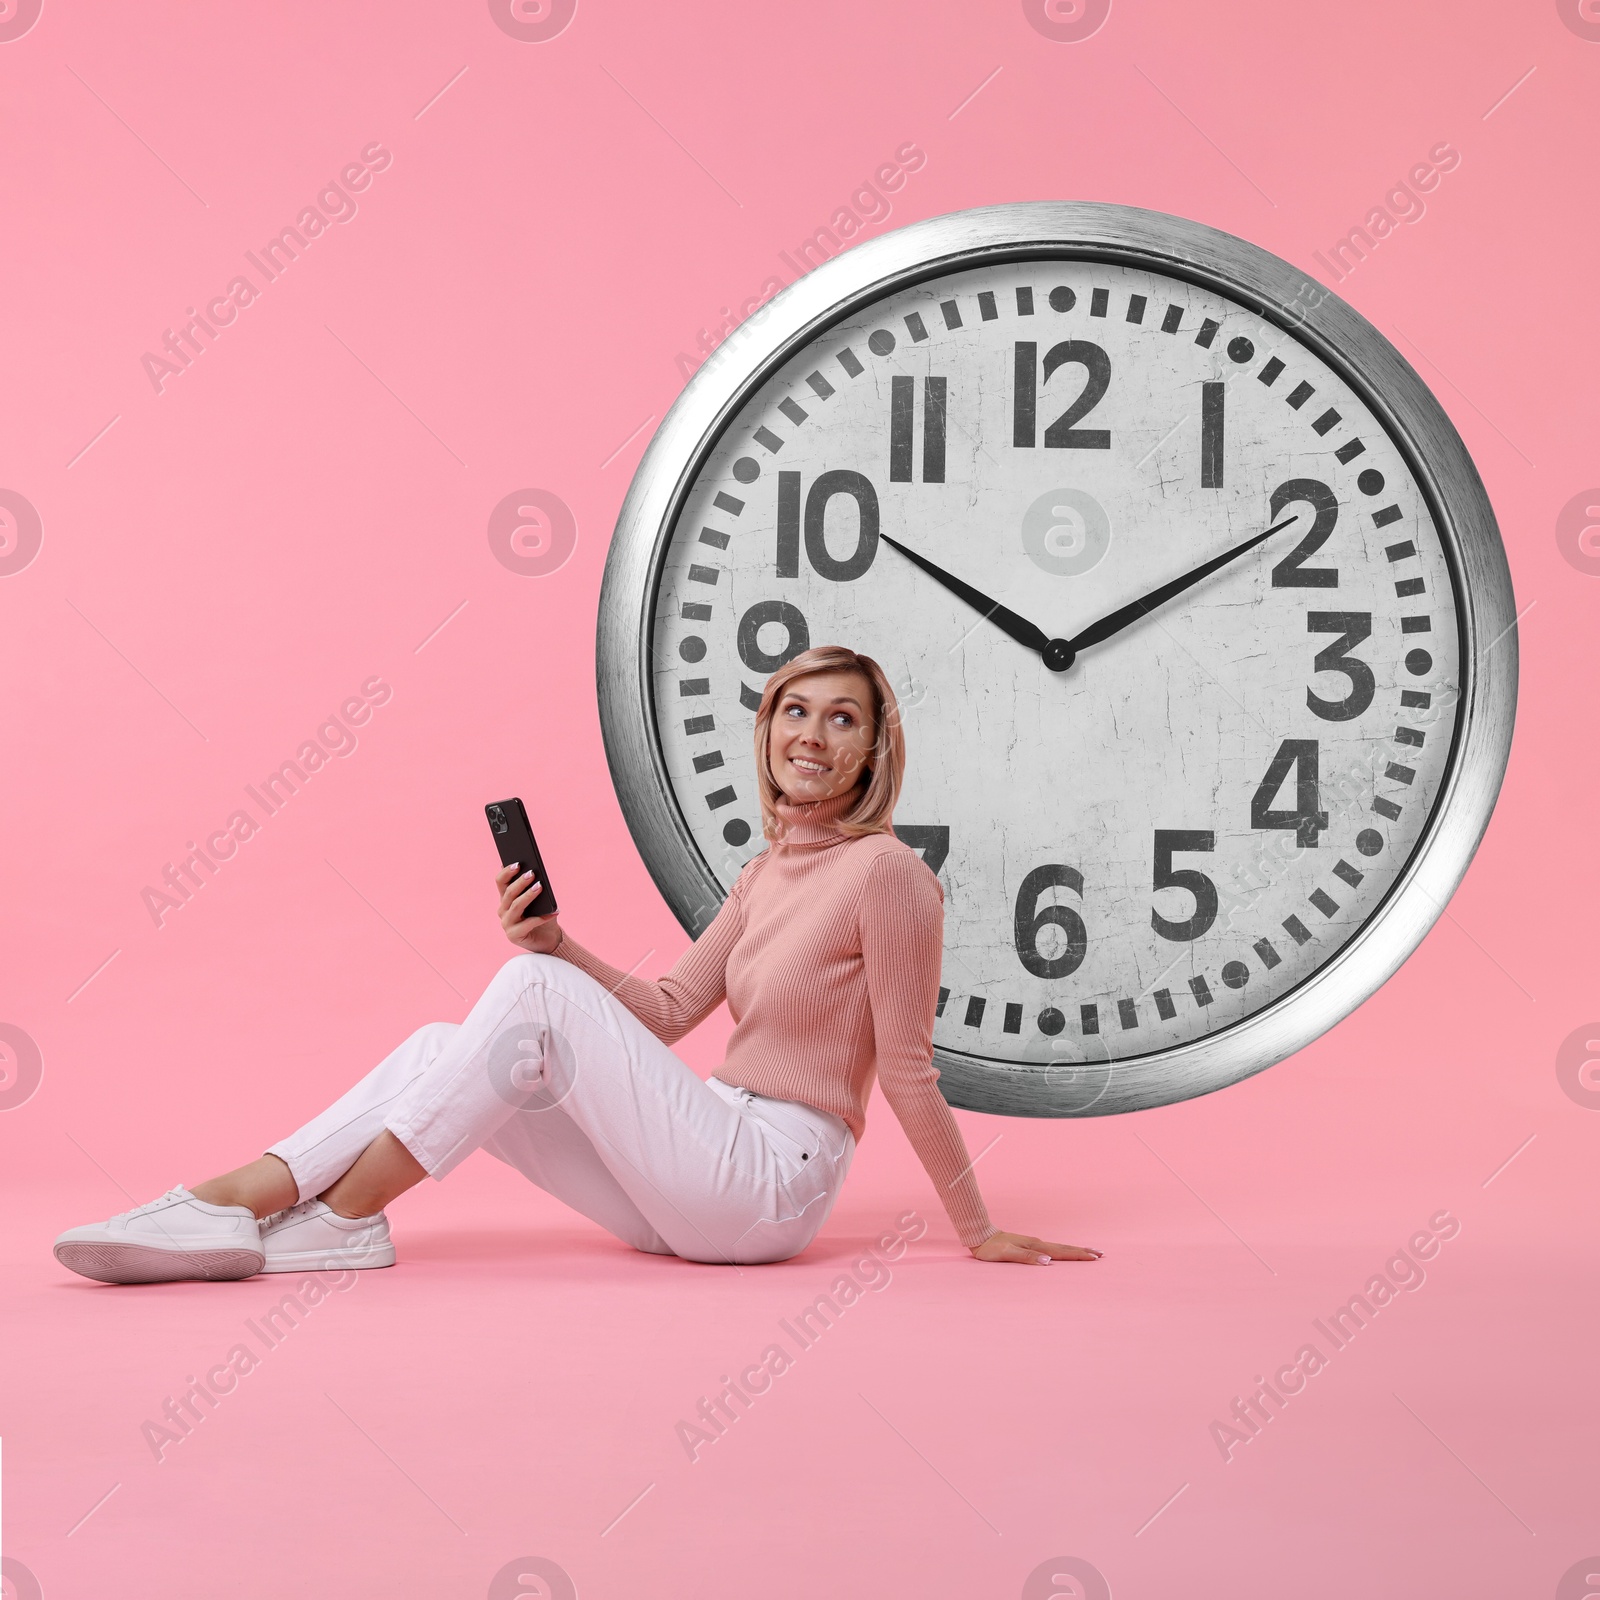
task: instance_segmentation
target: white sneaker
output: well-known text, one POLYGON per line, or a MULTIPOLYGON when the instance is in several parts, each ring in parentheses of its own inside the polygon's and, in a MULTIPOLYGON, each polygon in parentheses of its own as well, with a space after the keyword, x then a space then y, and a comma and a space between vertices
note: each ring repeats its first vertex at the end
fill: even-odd
POLYGON ((69 1229, 54 1244, 54 1256, 68 1269, 99 1282, 144 1283, 185 1280, 236 1280, 260 1272, 264 1258, 257 1219, 248 1207, 219 1206, 200 1201, 180 1183, 161 1198, 97 1224, 69 1229))
POLYGON ((313 1198, 263 1219, 259 1230, 265 1258, 262 1272, 366 1269, 392 1266, 397 1259, 385 1213, 351 1220, 338 1214, 320 1199, 313 1198))

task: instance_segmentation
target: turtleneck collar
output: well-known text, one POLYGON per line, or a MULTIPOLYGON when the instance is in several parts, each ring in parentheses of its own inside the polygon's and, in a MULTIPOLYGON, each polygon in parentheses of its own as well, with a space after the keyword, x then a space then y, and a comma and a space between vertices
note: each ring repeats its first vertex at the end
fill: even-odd
POLYGON ((781 797, 773 803, 780 836, 770 844, 787 848, 813 848, 839 843, 850 837, 837 828, 837 820, 860 799, 859 789, 853 789, 830 799, 798 804, 781 797))

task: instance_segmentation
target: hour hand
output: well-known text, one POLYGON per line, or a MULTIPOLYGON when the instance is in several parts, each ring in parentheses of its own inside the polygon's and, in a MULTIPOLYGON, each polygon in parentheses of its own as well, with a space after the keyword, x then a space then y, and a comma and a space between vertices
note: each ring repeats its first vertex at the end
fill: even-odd
POLYGON ((929 574, 1017 642, 1043 656, 1046 666, 1059 670, 1052 658, 1065 650, 1070 663, 1070 653, 1066 641, 1052 638, 1028 620, 881 532, 879 537, 929 574))

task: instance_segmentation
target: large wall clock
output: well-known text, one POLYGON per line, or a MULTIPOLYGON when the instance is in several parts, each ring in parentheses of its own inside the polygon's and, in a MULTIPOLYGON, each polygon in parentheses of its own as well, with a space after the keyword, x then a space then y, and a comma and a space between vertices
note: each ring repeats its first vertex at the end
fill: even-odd
POLYGON ((764 847, 751 755, 754 710, 766 675, 810 644, 843 643, 876 657, 899 687, 910 760, 895 825, 945 885, 946 943, 934 1043, 945 1096, 956 1106, 1016 1115, 1106 1115, 1201 1095, 1260 1071, 1320 1035, 1392 975, 1443 910, 1485 829, 1510 748, 1518 669, 1513 590, 1492 510, 1462 441, 1416 372, 1361 315, 1278 258, 1223 232, 1162 214, 1105 204, 1029 203, 974 209, 901 228, 831 260, 762 307, 695 375, 653 438, 625 500, 605 571, 598 640, 600 712, 613 779, 638 847, 673 911, 698 936, 743 864, 764 847))

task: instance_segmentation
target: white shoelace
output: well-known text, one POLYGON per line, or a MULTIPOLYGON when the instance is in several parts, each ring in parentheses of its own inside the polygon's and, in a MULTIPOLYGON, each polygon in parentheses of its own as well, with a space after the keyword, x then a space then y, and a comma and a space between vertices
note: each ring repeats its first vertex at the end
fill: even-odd
POLYGON ((270 1214, 260 1219, 260 1227, 264 1230, 273 1225, 306 1215, 309 1211, 320 1203, 315 1196, 283 1210, 270 1214))
POLYGON ((188 1198, 188 1194, 181 1183, 157 1199, 113 1216, 109 1221, 116 1222, 125 1222, 131 1219, 165 1206, 174 1200, 188 1198))

